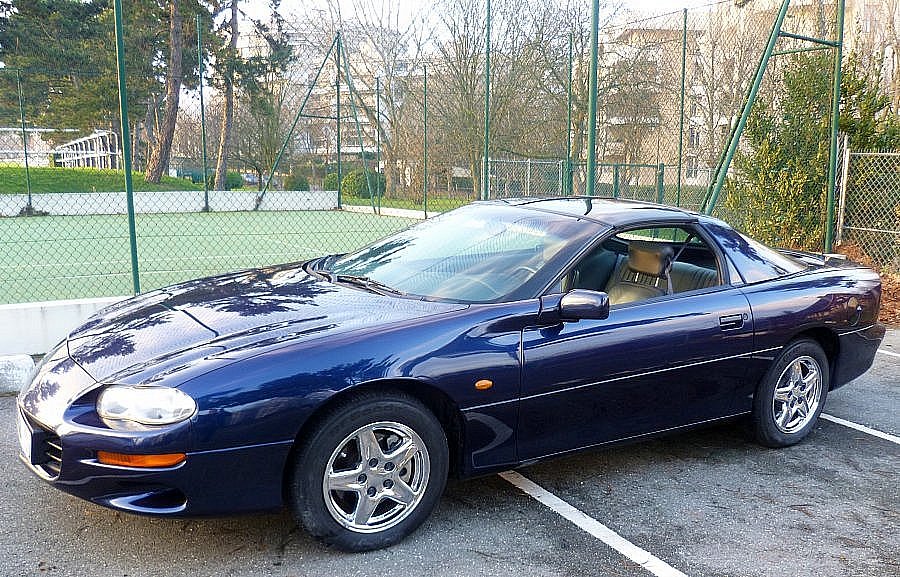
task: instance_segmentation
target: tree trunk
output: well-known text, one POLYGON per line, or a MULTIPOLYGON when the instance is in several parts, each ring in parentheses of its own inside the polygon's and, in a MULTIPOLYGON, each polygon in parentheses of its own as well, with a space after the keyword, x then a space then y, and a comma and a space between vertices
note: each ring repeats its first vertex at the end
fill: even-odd
POLYGON ((162 175, 167 171, 177 117, 179 102, 179 95, 182 83, 182 58, 183 40, 182 19, 179 5, 181 0, 170 0, 169 53, 166 80, 166 95, 164 115, 161 125, 155 136, 148 160, 145 176, 147 182, 158 183, 162 175))
POLYGON ((232 0, 231 11, 229 52, 228 57, 231 61, 227 65, 224 81, 224 109, 220 126, 220 134, 214 184, 213 189, 218 190, 225 190, 227 173, 227 155, 229 142, 232 130, 234 113, 234 60, 237 56, 238 24, 238 0, 232 0))

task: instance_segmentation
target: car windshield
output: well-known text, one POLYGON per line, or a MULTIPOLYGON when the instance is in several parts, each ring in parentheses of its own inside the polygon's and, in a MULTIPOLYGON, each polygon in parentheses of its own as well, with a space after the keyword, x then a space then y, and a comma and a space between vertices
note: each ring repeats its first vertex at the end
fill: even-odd
POLYGON ((503 205, 474 204, 446 213, 388 237, 335 261, 328 271, 335 281, 371 282, 376 287, 389 287, 395 291, 424 298, 453 300, 465 302, 494 302, 534 297, 590 238, 600 234, 606 227, 593 221, 503 205))

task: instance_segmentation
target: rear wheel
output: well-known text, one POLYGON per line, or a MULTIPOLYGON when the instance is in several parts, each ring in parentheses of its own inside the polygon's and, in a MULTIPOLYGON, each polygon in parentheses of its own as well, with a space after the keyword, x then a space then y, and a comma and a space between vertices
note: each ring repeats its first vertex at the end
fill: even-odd
POLYGON ((772 447, 783 447, 796 444, 808 435, 816 423, 825 403, 830 381, 828 360, 820 345, 813 340, 804 339, 790 343, 781 353, 758 386, 754 399, 753 424, 755 436, 761 444, 772 447))
POLYGON ((338 406, 327 415, 303 443, 295 457, 289 488, 293 508, 297 517, 307 530, 327 543, 349 551, 363 551, 389 546, 399 541, 416 529, 431 513, 444 489, 448 468, 448 450, 446 438, 440 424, 431 412, 415 399, 401 394, 381 395, 367 394, 338 406))

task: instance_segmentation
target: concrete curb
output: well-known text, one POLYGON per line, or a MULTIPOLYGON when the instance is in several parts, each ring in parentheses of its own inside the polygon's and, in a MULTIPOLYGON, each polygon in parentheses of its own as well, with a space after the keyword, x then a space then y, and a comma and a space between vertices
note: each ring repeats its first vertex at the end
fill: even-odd
MULTIPOLYGON (((441 212, 432 211, 428 211, 427 215, 421 210, 402 209, 396 208, 382 207, 380 210, 380 215, 422 220, 426 218, 431 218, 441 214, 441 212)), ((373 207, 364 205, 356 205, 342 204, 342 211, 367 214, 374 214, 373 207)))
POLYGON ((27 355, 10 355, 8 356, 0 356, 0 394, 18 393, 26 383, 34 368, 34 363, 31 357, 27 355))

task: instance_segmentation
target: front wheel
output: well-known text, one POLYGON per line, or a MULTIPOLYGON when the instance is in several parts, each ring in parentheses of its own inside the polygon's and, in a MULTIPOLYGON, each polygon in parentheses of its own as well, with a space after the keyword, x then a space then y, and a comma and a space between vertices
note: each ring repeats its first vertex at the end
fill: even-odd
POLYGON ((761 444, 771 447, 786 447, 797 443, 807 436, 814 426, 824 406, 830 382, 829 366, 827 357, 819 344, 812 340, 804 339, 790 343, 777 358, 757 388, 754 398, 753 425, 756 438, 761 444))
POLYGON ((445 486, 448 469, 448 444, 442 428, 432 413, 415 399, 401 394, 380 395, 368 393, 333 409, 302 443, 295 457, 289 488, 293 509, 299 520, 310 533, 327 543, 349 551, 364 551, 390 546, 414 531, 428 516, 436 505, 445 486))

